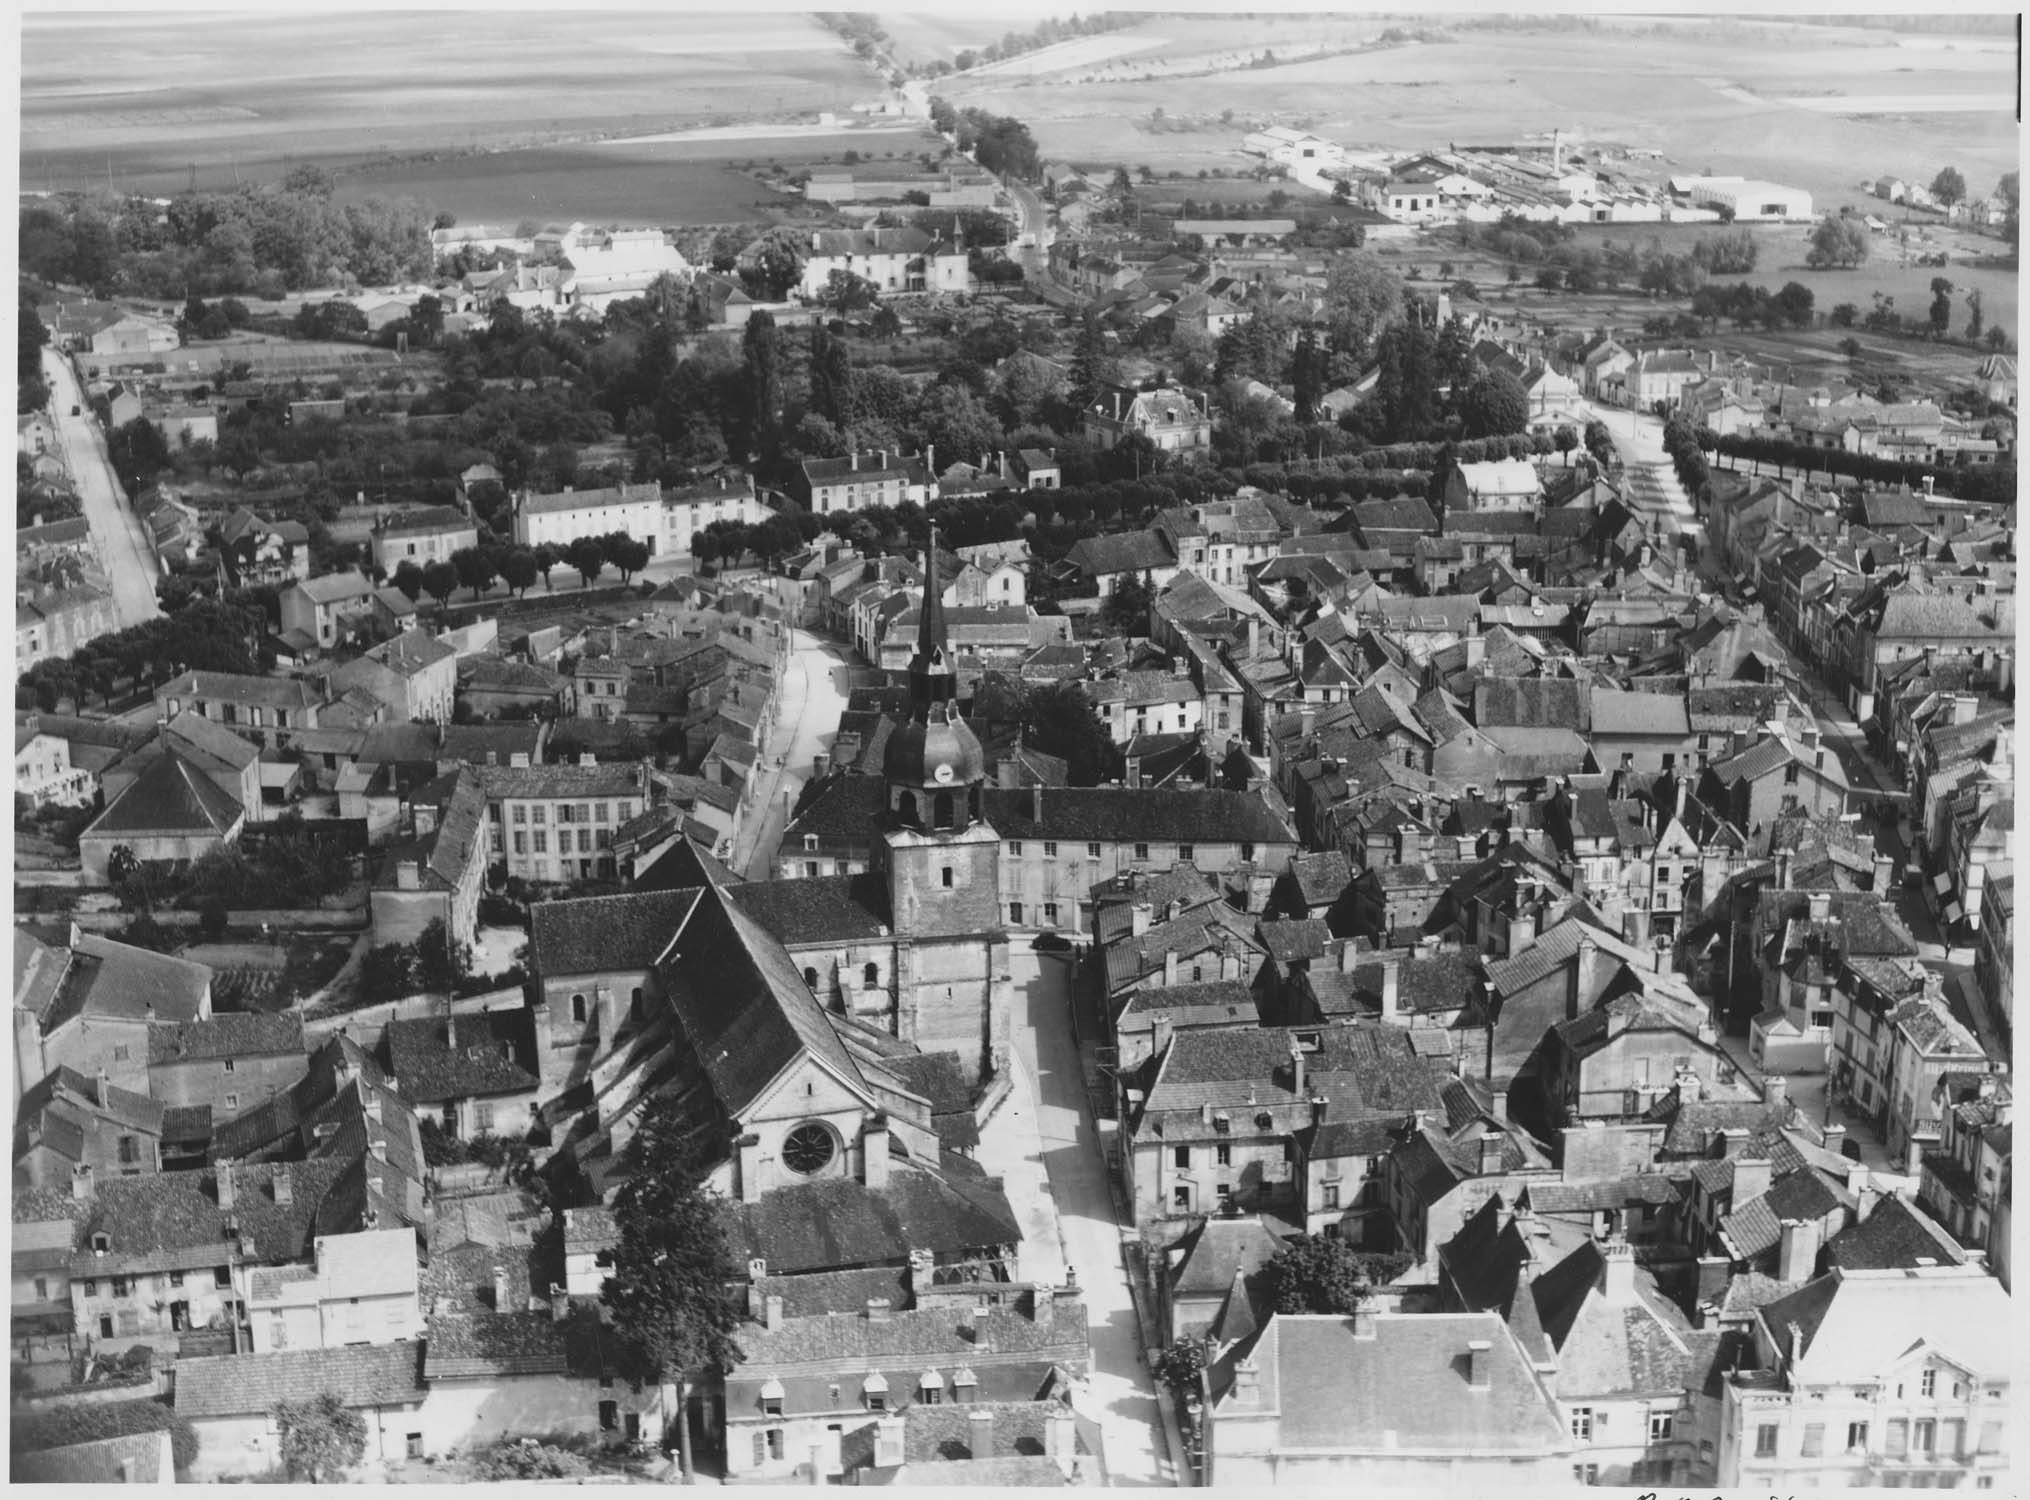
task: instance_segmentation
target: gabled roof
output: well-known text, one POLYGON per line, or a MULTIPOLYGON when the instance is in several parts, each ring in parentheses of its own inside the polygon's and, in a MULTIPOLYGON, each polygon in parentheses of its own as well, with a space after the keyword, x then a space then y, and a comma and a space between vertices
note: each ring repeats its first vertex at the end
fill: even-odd
POLYGON ((245 816, 238 802, 198 770, 187 758, 172 748, 149 765, 113 800, 85 832, 86 837, 201 834, 224 838, 245 816))
POLYGON ((393 1343, 179 1359, 176 1366, 176 1411, 184 1417, 199 1418, 265 1414, 281 1401, 306 1400, 331 1391, 350 1409, 396 1406, 423 1399, 422 1367, 423 1345, 413 1340, 393 1343))
POLYGON ((539 1086, 536 1051, 542 1040, 536 1036, 533 1010, 521 1009, 460 1014, 448 1020, 435 1017, 389 1021, 384 1035, 388 1070, 404 1098, 424 1105, 459 1099, 534 1092, 539 1086))
POLYGON ((2009 1298, 1998 1280, 1981 1269, 1962 1267, 1934 1272, 1851 1272, 1840 1268, 1763 1307, 1757 1315, 1777 1349, 1798 1351, 1792 1365, 1792 1382, 1818 1384, 1879 1378, 1920 1345, 1928 1346, 1982 1378, 2014 1369, 2017 1332, 2009 1298))

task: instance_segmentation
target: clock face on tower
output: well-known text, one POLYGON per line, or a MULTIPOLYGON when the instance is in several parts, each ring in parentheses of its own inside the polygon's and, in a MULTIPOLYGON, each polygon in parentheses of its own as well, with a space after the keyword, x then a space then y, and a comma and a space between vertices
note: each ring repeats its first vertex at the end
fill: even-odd
POLYGON ((941 764, 935 768, 934 779, 939 785, 948 785, 954 780, 954 770, 949 764, 941 764))

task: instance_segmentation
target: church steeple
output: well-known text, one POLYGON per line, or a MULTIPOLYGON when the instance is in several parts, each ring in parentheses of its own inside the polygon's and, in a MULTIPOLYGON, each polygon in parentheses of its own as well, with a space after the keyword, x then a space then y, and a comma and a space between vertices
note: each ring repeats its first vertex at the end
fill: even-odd
POLYGON ((926 720, 933 705, 949 705, 956 696, 956 681, 950 658, 947 627, 938 571, 938 532, 933 524, 925 557, 925 587, 916 653, 909 666, 912 718, 926 720))
POLYGON ((938 567, 937 533, 933 528, 925 558, 925 580, 916 653, 909 665, 910 721, 894 727, 884 753, 884 776, 889 786, 889 807, 899 825, 929 829, 963 829, 980 816, 980 790, 985 778, 985 754, 977 738, 957 709, 957 679, 949 642, 938 567))

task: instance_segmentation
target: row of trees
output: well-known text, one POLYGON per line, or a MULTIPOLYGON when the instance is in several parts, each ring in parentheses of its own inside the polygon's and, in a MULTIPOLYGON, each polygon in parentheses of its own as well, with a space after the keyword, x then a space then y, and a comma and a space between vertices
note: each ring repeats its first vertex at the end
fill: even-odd
POLYGON ((22 270, 52 283, 82 285, 99 293, 182 299, 190 294, 235 293, 271 297, 306 286, 383 284, 429 274, 431 214, 418 203, 374 198, 341 204, 332 200, 333 179, 316 166, 295 167, 279 184, 244 184, 229 190, 179 193, 164 209, 146 198, 70 193, 44 198, 23 209, 19 227, 22 270))
POLYGON ((413 600, 426 593, 445 603, 459 586, 470 589, 475 600, 498 582, 504 582, 518 598, 541 577, 547 590, 554 587, 551 576, 558 565, 565 565, 580 573, 583 587, 589 588, 610 564, 620 575, 623 586, 651 561, 649 544, 622 531, 595 537, 580 538, 562 546, 545 543, 530 547, 489 542, 455 551, 449 558, 420 566, 406 559, 390 574, 390 582, 413 600))
POLYGON ((1024 182, 1035 182, 1041 175, 1041 156, 1028 126, 1014 117, 996 115, 974 106, 959 110, 943 99, 935 96, 929 102, 931 122, 936 129, 955 138, 959 151, 970 154, 985 170, 1024 182))
POLYGON ((66 700, 81 708, 94 692, 109 704, 122 683, 137 687, 158 685, 187 670, 250 674, 263 670, 262 641, 269 623, 261 611, 223 600, 194 599, 178 610, 92 640, 67 658, 47 658, 22 673, 17 690, 17 707, 53 712, 66 700))
POLYGON ((1964 462, 1933 465, 1907 463, 1839 449, 1824 449, 1775 438, 1741 434, 1717 435, 1701 430, 1696 441, 1706 451, 1733 458, 1872 483, 1895 484, 1921 490, 1927 476, 1940 481, 1946 491, 1964 500, 2010 505, 2016 498, 2016 470, 2014 464, 1970 465, 1964 462))

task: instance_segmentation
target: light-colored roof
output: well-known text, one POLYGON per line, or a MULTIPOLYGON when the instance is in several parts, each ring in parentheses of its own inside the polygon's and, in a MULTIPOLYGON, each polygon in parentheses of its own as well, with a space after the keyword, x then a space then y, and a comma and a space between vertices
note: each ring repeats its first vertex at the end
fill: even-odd
POLYGON ((1884 1374, 1923 1344, 1980 1376, 2001 1374, 2015 1367, 2018 1335, 2010 1298, 1993 1276, 1978 1268, 1955 1267, 1934 1272, 1897 1270, 1866 1272, 1839 1270, 1763 1307, 1759 1315, 1780 1348, 1789 1348, 1794 1323, 1804 1350, 1792 1377, 1799 1383, 1864 1380, 1884 1374))

